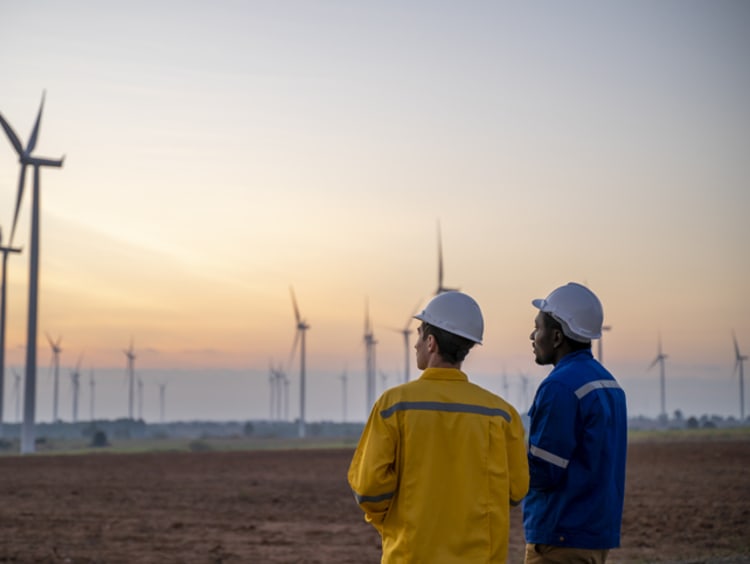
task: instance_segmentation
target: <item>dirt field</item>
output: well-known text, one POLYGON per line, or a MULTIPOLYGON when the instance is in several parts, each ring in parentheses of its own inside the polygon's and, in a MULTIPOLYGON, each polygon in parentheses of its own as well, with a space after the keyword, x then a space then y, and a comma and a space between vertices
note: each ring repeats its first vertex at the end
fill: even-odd
MULTIPOLYGON (((344 479, 352 450, 316 450, 9 457, 0 458, 0 562, 109 563, 379 563, 379 542, 376 533, 364 522, 344 479)), ((750 440, 731 441, 634 443, 630 448, 622 549, 612 552, 611 562, 750 562, 750 440)), ((522 562, 523 542, 519 510, 515 510, 510 562, 522 562)))

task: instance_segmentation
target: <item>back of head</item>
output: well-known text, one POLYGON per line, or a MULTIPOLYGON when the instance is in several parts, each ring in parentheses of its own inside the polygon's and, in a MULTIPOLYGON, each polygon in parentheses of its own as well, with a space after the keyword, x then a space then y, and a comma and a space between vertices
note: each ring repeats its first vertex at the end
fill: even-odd
POLYGON ((546 298, 533 300, 532 304, 541 311, 548 314, 559 322, 566 337, 578 342, 588 342, 601 337, 603 318, 603 309, 600 301, 596 295, 586 287, 577 283, 571 282, 566 285, 556 288, 546 298))

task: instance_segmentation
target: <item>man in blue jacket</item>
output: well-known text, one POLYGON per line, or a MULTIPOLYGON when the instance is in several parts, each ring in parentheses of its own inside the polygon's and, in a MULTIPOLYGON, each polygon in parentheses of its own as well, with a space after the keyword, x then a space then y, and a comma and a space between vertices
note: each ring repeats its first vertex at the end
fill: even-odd
POLYGON ((555 366, 539 387, 529 412, 530 422, 528 457, 530 472, 530 490, 524 501, 524 523, 527 564, 572 563, 604 564, 610 549, 619 547, 624 494, 627 435, 626 395, 611 374, 591 355, 591 340, 601 337, 603 311, 599 298, 585 286, 572 282, 554 290, 547 298, 534 300, 532 304, 539 310, 530 339, 537 364, 555 366))

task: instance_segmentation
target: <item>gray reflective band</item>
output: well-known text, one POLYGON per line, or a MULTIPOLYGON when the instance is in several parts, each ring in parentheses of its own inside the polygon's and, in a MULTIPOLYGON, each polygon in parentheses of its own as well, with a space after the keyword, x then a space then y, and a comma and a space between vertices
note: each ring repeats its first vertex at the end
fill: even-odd
POLYGON ((360 495, 355 492, 353 492, 355 499, 359 505, 364 502, 372 502, 374 503, 390 499, 394 496, 393 492, 376 496, 366 496, 360 495))
POLYGON ((560 467, 564 469, 568 467, 569 460, 565 459, 547 451, 538 447, 531 445, 529 449, 530 453, 535 456, 552 464, 560 467))
POLYGON ((394 412, 399 411, 415 410, 452 412, 467 413, 491 416, 498 416, 502 417, 509 422, 511 422, 511 415, 507 412, 498 408, 491 408, 479 405, 442 402, 400 402, 380 412, 381 417, 386 418, 390 417, 394 412))
POLYGON ((620 389, 619 384, 614 380, 595 380, 597 381, 592 381, 582 386, 575 391, 575 395, 580 399, 589 393, 597 389, 612 388, 616 389, 620 389))

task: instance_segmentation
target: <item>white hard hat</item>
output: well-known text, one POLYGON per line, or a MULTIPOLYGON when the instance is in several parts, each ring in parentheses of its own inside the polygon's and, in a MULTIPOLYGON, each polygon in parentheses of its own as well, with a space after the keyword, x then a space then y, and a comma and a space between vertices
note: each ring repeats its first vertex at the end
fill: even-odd
POLYGON ((573 340, 585 342, 602 337, 603 311, 601 303, 595 294, 586 287, 577 283, 571 282, 554 290, 544 299, 534 299, 531 304, 542 311, 551 315, 562 324, 564 334, 573 340))
POLYGON ((438 294, 430 301, 422 312, 413 317, 431 325, 479 344, 482 343, 484 324, 482 313, 476 301, 466 294, 456 291, 449 291, 438 294))

